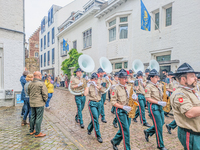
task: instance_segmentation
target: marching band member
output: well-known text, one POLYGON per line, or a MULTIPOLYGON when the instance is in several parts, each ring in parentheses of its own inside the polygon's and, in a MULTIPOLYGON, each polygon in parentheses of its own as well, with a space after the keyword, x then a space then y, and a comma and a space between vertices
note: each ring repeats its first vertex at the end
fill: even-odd
POLYGON ((200 143, 199 145, 200 137, 200 94, 196 89, 195 87, 197 83, 197 78, 195 74, 200 73, 195 71, 189 64, 185 63, 178 68, 176 73, 174 73, 175 76, 178 82, 180 83, 178 87, 172 94, 170 98, 171 102, 171 105, 174 113, 174 117, 178 126, 178 137, 185 150, 200 150, 200 143))
MULTIPOLYGON (((124 149, 128 150, 132 149, 130 147, 130 134, 129 129, 131 121, 131 120, 128 116, 128 114, 131 110, 132 109, 129 105, 128 107, 129 97, 129 90, 128 92, 126 84, 127 80, 127 75, 128 77, 126 70, 122 69, 119 72, 119 82, 121 82, 117 85, 115 87, 112 91, 111 98, 111 102, 114 107, 116 107, 116 111, 115 111, 118 123, 119 129, 116 135, 115 136, 111 141, 114 150, 118 150, 117 145, 119 145, 121 141, 123 139, 124 149)), ((136 94, 134 94, 130 96, 133 96, 134 99, 138 99, 137 98, 136 94)))
POLYGON ((87 86, 85 90, 84 95, 87 96, 88 94, 89 100, 88 104, 89 112, 91 117, 91 121, 88 126, 87 131, 88 129, 88 135, 91 135, 91 133, 94 127, 94 129, 95 135, 99 143, 102 143, 103 141, 101 137, 99 123, 98 121, 100 113, 101 113, 101 92, 102 94, 105 90, 105 88, 100 85, 100 86, 97 85, 98 77, 96 73, 93 73, 91 76, 91 81, 87 83, 87 86))
MULTIPOLYGON (((112 89, 118 84, 119 84, 118 78, 118 74, 120 73, 116 72, 114 75, 114 80, 110 83, 112 83, 111 92, 112 94, 112 89)), ((117 123, 117 118, 115 117, 113 121, 113 124, 115 128, 118 128, 117 123)), ((115 113, 115 109, 116 109, 113 105, 111 111, 114 115, 115 113)))
MULTIPOLYGON (((109 78, 107 76, 104 78, 103 79, 104 73, 104 72, 102 68, 99 68, 97 72, 99 75, 98 81, 97 82, 98 87, 99 86, 103 85, 101 86, 106 87, 106 78, 109 78)), ((102 116, 101 120, 103 123, 107 123, 107 121, 105 119, 104 105, 106 98, 106 93, 104 93, 103 95, 102 93, 101 100, 102 105, 101 108, 101 118, 102 116)))
POLYGON ((128 84, 131 86, 134 82, 135 78, 134 80, 133 73, 133 71, 131 70, 129 70, 129 74, 127 80, 128 78, 128 84))
POLYGON ((166 106, 166 102, 163 102, 162 99, 163 94, 161 89, 160 88, 157 84, 159 78, 157 77, 159 76, 158 72, 154 69, 150 71, 150 72, 147 79, 149 80, 147 85, 145 89, 145 97, 148 102, 150 102, 150 108, 149 108, 153 122, 154 125, 148 129, 146 130, 144 130, 145 138, 148 143, 149 139, 149 136, 151 136, 155 133, 156 134, 157 146, 158 148, 162 150, 166 150, 165 145, 164 147, 163 136, 162 134, 163 132, 164 118, 164 114, 163 107, 166 106))
MULTIPOLYGON (((140 122, 144 125, 143 126, 151 127, 146 121, 145 114, 145 110, 146 100, 144 94, 145 96, 145 83, 143 83, 143 75, 142 71, 138 71, 137 74, 137 78, 134 83, 136 91, 136 93, 138 97, 139 105, 137 109, 136 114, 139 114, 140 118, 140 122)), ((137 116, 134 116, 136 117, 132 119, 136 122, 136 120, 137 116)))
MULTIPOLYGON (((169 93, 169 96, 171 96, 174 91, 175 91, 178 86, 178 82, 174 81, 173 77, 173 73, 171 70, 168 74, 169 82, 171 83, 167 84, 166 88, 169 93)), ((171 129, 175 129, 177 126, 176 122, 174 119, 170 124, 166 124, 166 128, 167 128, 169 134, 171 134, 171 129)))
MULTIPOLYGON (((84 108, 85 104, 85 100, 86 100, 84 95, 75 95, 75 99, 77 107, 77 113, 75 117, 76 122, 79 123, 80 123, 80 127, 83 128, 84 128, 84 126, 82 116, 82 111, 84 108)), ((81 78, 82 74, 83 71, 79 68, 74 72, 76 73, 76 77, 73 77, 71 81, 71 89, 75 89, 79 90, 83 88, 84 88, 83 85, 84 80, 85 79, 81 78)))
POLYGON ((145 82, 147 82, 147 78, 149 74, 150 70, 148 69, 147 69, 145 71, 145 76, 143 76, 143 82, 147 83, 145 82))

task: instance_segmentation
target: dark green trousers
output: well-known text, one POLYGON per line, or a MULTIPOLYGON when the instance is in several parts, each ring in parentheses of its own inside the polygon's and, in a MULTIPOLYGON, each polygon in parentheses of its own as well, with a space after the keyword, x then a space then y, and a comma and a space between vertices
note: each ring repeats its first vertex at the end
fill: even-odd
MULTIPOLYGON (((115 114, 116 107, 112 106, 111 113, 115 114)), ((117 118, 115 117, 113 121, 113 124, 117 124, 117 118)))
POLYGON ((159 105, 155 104, 150 104, 150 108, 149 108, 151 115, 151 119, 152 117, 153 123, 154 125, 147 129, 147 131, 149 134, 151 136, 155 134, 156 134, 157 146, 159 148, 160 148, 164 147, 163 136, 162 132, 163 133, 164 118, 164 114, 163 107, 159 105))
POLYGON ((184 148, 184 150, 200 150, 200 135, 193 134, 184 130, 183 128, 179 127, 178 128, 178 136, 179 140, 183 146, 184 148))
POLYGON ((85 96, 75 96, 75 99, 77 107, 77 113, 75 117, 75 119, 79 122, 81 123, 79 124, 83 124, 82 114, 82 110, 84 109, 85 104, 85 100, 86 100, 85 96))
POLYGON ((43 119, 44 107, 44 106, 40 107, 31 107, 31 112, 30 127, 30 132, 31 134, 34 130, 34 126, 36 126, 36 131, 35 135, 38 135, 40 133, 41 129, 41 124, 43 119))
POLYGON ((139 115, 140 117, 140 121, 143 125, 144 124, 146 123, 145 112, 146 99, 145 99, 144 95, 140 94, 137 94, 138 96, 139 105, 136 111, 136 114, 134 118, 136 119, 139 115))
POLYGON ((105 120, 105 114, 104 109, 104 105, 106 98, 106 93, 104 93, 103 95, 102 93, 101 101, 102 105, 101 106, 101 120, 105 120))
POLYGON ((91 101, 89 100, 88 104, 89 112, 91 117, 91 121, 88 126, 87 130, 91 132, 92 132, 92 131, 94 127, 95 136, 97 137, 101 137, 99 123, 98 121, 101 110, 101 101, 99 102, 91 101))
POLYGON ((174 120, 168 125, 173 129, 175 129, 177 126, 176 121, 174 120))
POLYGON ((131 118, 129 118, 127 113, 126 111, 122 109, 116 108, 116 115, 118 123, 119 129, 117 133, 113 139, 114 144, 119 145, 122 140, 123 140, 124 149, 126 150, 130 150, 131 149, 130 146, 130 132, 129 128, 131 123, 131 118))

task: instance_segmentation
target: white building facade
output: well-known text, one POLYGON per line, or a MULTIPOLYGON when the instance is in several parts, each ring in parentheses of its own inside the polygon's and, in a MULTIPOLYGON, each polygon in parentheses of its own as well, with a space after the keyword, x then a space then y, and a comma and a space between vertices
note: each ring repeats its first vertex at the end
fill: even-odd
MULTIPOLYGON (((87 1, 88 0, 84 0, 78 1, 80 0, 74 0, 74 1, 67 5, 63 7, 58 6, 56 5, 52 5, 48 12, 48 16, 44 16, 42 20, 41 21, 41 31, 39 37, 40 41, 39 48, 40 66, 40 70, 42 73, 43 74, 45 73, 53 75, 58 75, 58 69, 54 69, 60 67, 58 61, 59 63, 58 51, 57 46, 58 48, 58 41, 56 36, 58 33, 58 26, 60 26, 66 19, 66 17, 70 16, 72 11, 76 11, 77 10, 82 9, 83 3, 84 5, 87 1)), ((66 52, 65 55, 67 54, 66 52)))
POLYGON ((16 101, 14 100, 14 96, 17 91, 19 95, 22 89, 20 81, 20 77, 22 76, 24 69, 25 60, 24 41, 24 0, 20 0, 16 1, 10 0, 4 1, 6 0, 0 0, 0 7, 1 5, 0 14, 0 106, 11 106, 15 105, 16 101))
POLYGON ((57 45, 59 60, 58 59, 59 67, 55 69, 60 73, 61 72, 61 65, 64 60, 70 56, 63 55, 62 44, 63 38, 67 40, 71 50, 76 47, 78 51, 91 56, 95 62, 95 71, 100 67, 99 60, 103 56, 108 58, 112 62, 114 72, 122 68, 128 69, 132 69, 132 62, 136 59, 140 59, 144 64, 145 68, 148 67, 150 60, 154 59, 158 61, 160 66, 160 70, 166 69, 169 70, 176 71, 179 65, 185 62, 189 63, 195 70, 200 70, 200 38, 198 34, 200 30, 197 26, 200 22, 198 18, 200 13, 200 4, 197 0, 193 1, 181 0, 182 1, 174 0, 160 0, 159 2, 155 0, 143 0, 143 2, 152 17, 151 24, 151 32, 147 31, 141 30, 141 11, 140 0, 111 0, 107 2, 98 0, 91 0, 83 5, 84 11, 77 11, 72 17, 68 16, 64 23, 58 27, 57 39, 59 44, 57 45), (77 15, 81 15, 75 20, 73 20, 77 15))

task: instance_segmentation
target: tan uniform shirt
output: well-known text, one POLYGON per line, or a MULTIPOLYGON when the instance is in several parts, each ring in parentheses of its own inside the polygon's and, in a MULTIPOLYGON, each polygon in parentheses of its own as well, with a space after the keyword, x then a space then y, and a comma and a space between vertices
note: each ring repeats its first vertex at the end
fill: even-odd
MULTIPOLYGON (((123 86, 119 84, 118 83, 112 91, 111 96, 111 101, 112 105, 115 105, 117 103, 121 105, 128 105, 129 99, 130 88, 127 87, 127 85, 123 86), (126 90, 125 87, 126 87, 128 92, 127 94, 126 90)), ((135 94, 135 92, 132 93, 135 94)))
POLYGON ((147 77, 145 76, 143 76, 143 82, 147 82, 147 77))
POLYGON ((137 91, 136 89, 136 91, 137 94, 141 94, 145 95, 145 88, 143 87, 143 83, 142 83, 138 80, 134 81, 137 82, 138 82, 139 85, 134 87, 136 88, 135 89, 137 88, 135 87, 139 87, 137 91))
POLYGON ((104 92, 105 88, 101 88, 100 90, 94 88, 96 87, 94 85, 90 85, 88 93, 89 100, 90 100, 98 102, 101 100, 102 93, 104 92))
MULTIPOLYGON (((78 77, 73 77, 75 78, 72 78, 71 82, 70 80, 71 85, 71 89, 74 90, 75 90, 75 87, 74 89, 73 87, 77 85, 81 82, 84 83, 84 79, 82 78, 79 79, 78 77)), ((80 90, 84 88, 83 85, 81 86, 76 88, 77 91, 78 90, 80 90)))
MULTIPOLYGON (((200 132, 200 115, 199 117, 191 118, 187 118, 185 115, 185 113, 191 109, 196 106, 200 106, 200 102, 194 93, 190 90, 185 89, 180 87, 178 87, 173 93, 170 97, 171 104, 173 111, 175 120, 176 120, 177 125, 183 128, 189 129, 195 132, 200 132)), ((198 94, 200 95, 199 92, 198 94)))
POLYGON ((197 86, 196 84, 195 91, 196 89, 199 93, 200 91, 200 82, 198 80, 197 82, 197 86))
POLYGON ((115 80, 113 80, 111 84, 114 85, 118 84, 119 82, 115 80))
POLYGON ((97 85, 100 86, 101 86, 101 83, 106 82, 107 84, 107 80, 104 78, 98 78, 97 85))
POLYGON ((145 88, 145 98, 151 98, 158 101, 162 101, 162 96, 163 94, 161 90, 161 94, 158 88, 154 85, 152 83, 148 83, 146 87, 145 88))
POLYGON ((173 79, 168 85, 167 83, 166 88, 171 90, 175 91, 179 84, 177 81, 173 81, 173 79))

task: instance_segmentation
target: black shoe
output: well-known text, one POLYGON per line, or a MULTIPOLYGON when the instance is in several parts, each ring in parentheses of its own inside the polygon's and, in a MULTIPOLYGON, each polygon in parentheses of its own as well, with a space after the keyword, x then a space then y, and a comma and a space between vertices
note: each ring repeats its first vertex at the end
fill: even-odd
POLYGON ((107 123, 107 121, 105 120, 100 120, 104 123, 107 123))
POLYGON ((163 147, 164 148, 159 148, 158 146, 158 149, 163 150, 167 150, 167 148, 163 147))
POLYGON ((118 125, 117 124, 113 124, 115 128, 118 128, 118 125))
POLYGON ((97 140, 99 143, 103 143, 103 141, 101 137, 98 137, 97 140))
POLYGON ((147 123, 144 123, 143 126, 150 127, 152 126, 147 123))
POLYGON ((111 140, 111 144, 113 145, 113 150, 118 150, 117 146, 114 144, 113 140, 111 140))
POLYGON ((92 132, 88 131, 88 135, 91 135, 91 133, 92 132))
POLYGON ((135 117, 134 119, 133 117, 133 121, 135 122, 138 122, 135 117))
POLYGON ((169 134, 171 134, 171 128, 168 123, 167 125, 166 123, 166 127, 167 129, 169 134))
POLYGON ((80 127, 83 128, 84 128, 84 124, 81 124, 80 127))
POLYGON ((149 133, 145 130, 144 129, 145 138, 148 143, 149 141, 149 133))

